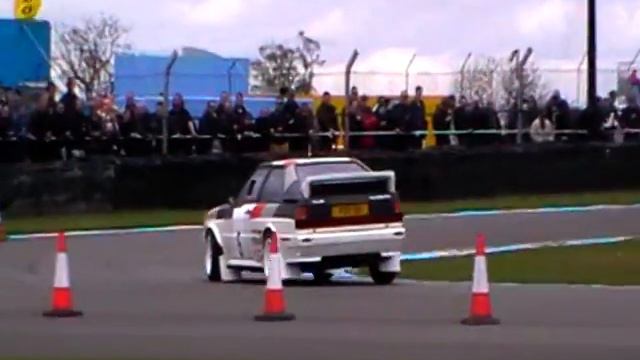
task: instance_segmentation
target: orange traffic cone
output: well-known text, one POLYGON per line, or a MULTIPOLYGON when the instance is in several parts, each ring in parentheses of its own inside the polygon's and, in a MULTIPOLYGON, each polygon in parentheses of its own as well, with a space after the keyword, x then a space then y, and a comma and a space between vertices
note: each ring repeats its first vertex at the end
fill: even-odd
POLYGON ((476 248, 476 253, 474 263, 473 281, 472 290, 472 295, 470 311, 470 316, 460 322, 465 325, 496 325, 501 322, 492 316, 492 311, 489 290, 489 284, 487 270, 487 265, 485 253, 486 241, 484 235, 477 235, 476 248))
POLYGON ((73 310, 73 303, 69 275, 69 268, 65 234, 61 232, 58 234, 57 243, 57 254, 53 289, 52 304, 52 309, 43 313, 43 316, 48 317, 56 317, 60 318, 67 317, 78 317, 84 315, 79 311, 73 310))
POLYGON ((295 319, 295 315, 286 312, 286 307, 282 282, 282 257, 279 251, 279 240, 277 235, 274 231, 269 240, 269 265, 265 296, 264 314, 255 316, 255 321, 267 321, 271 322, 280 321, 289 321, 295 319))

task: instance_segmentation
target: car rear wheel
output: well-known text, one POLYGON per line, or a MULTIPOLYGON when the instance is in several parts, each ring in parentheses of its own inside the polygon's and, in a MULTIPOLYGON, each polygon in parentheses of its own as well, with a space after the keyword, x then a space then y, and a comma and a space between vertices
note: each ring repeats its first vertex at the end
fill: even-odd
POLYGON ((333 274, 329 272, 323 271, 314 271, 313 274, 313 279, 314 283, 319 285, 328 284, 331 280, 333 276, 333 274))
POLYGON ((377 264, 373 265, 369 266, 369 273, 375 284, 380 285, 390 285, 394 281, 398 274, 394 272, 386 272, 380 271, 377 264))
POLYGON ((221 282, 220 259, 220 255, 222 254, 222 250, 215 237, 211 231, 207 231, 205 235, 206 248, 205 257, 205 274, 207 278, 210 282, 221 282))

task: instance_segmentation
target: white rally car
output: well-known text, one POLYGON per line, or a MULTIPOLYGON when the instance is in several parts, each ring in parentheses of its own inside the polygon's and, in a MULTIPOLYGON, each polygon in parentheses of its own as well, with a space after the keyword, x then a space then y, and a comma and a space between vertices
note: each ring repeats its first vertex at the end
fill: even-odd
POLYGON ((205 265, 206 276, 211 282, 240 280, 242 271, 266 272, 268 257, 265 245, 274 232, 279 236, 284 263, 282 272, 285 279, 299 278, 303 273, 311 273, 318 282, 328 281, 332 276, 329 270, 351 267, 367 267, 374 282, 382 285, 391 284, 400 271, 401 248, 406 233, 395 187, 395 175, 392 171, 375 172, 356 159, 346 158, 310 158, 269 162, 260 165, 246 183, 237 198, 208 212, 204 223, 206 248, 205 265))

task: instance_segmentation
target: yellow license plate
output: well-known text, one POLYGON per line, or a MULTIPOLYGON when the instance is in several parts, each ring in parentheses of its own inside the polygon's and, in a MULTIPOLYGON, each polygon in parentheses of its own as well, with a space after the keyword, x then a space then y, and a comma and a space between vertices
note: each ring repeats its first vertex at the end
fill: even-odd
POLYGON ((354 217, 365 216, 369 215, 369 208, 367 204, 359 204, 355 205, 338 205, 332 207, 332 217, 337 218, 354 217))

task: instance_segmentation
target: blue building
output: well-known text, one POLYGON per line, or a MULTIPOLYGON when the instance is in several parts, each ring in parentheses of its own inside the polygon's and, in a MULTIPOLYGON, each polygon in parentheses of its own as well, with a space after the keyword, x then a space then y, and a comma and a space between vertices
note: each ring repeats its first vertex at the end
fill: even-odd
POLYGON ((0 19, 0 86, 14 88, 35 83, 39 84, 47 82, 50 78, 51 40, 51 25, 45 21, 26 21, 7 19, 0 19))
MULTIPOLYGON (((217 99, 221 92, 226 91, 232 93, 241 92, 247 95, 249 88, 250 64, 249 59, 231 58, 225 58, 216 54, 196 49, 185 48, 172 68, 169 95, 181 93, 185 99, 187 107, 193 114, 199 116, 204 110, 207 101, 217 99)), ((115 60, 115 78, 114 89, 120 105, 127 93, 132 92, 149 106, 159 99, 158 95, 164 90, 165 73, 170 57, 166 56, 126 54, 118 54, 115 60)))
MULTIPOLYGON (((185 100, 186 107, 195 118, 201 116, 205 109, 208 101, 219 101, 219 96, 224 90, 232 94, 239 92, 248 95, 250 85, 250 60, 239 58, 225 58, 213 53, 198 49, 190 48, 185 48, 175 63, 171 74, 169 96, 180 92, 185 100)), ((118 105, 122 106, 127 93, 132 92, 136 95, 137 100, 145 103, 149 109, 153 110, 157 101, 161 100, 159 94, 163 92, 166 68, 170 60, 169 56, 121 54, 115 58, 115 79, 114 88, 118 105)), ((256 117, 263 108, 272 109, 275 105, 275 97, 259 97, 245 96, 245 106, 256 117)))

